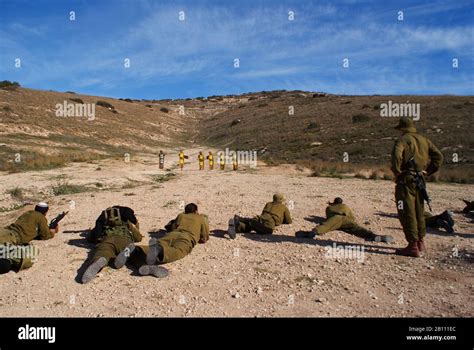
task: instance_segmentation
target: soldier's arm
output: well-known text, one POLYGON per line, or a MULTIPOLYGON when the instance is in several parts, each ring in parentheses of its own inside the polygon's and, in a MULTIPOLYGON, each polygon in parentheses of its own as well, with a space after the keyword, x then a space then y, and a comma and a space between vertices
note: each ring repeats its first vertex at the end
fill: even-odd
POLYGON ((105 215, 103 211, 100 216, 96 220, 94 228, 90 231, 87 237, 87 241, 92 243, 96 243, 100 240, 103 235, 104 231, 104 227, 105 215))
POLYGON ((56 230, 51 230, 48 225, 48 223, 46 217, 41 217, 37 225, 38 229, 38 238, 42 240, 47 240, 53 238, 56 232, 56 230))
POLYGON ((403 153, 404 149, 403 144, 400 140, 397 140, 393 147, 391 159, 391 169, 394 175, 397 177, 401 174, 402 170, 401 169, 403 157, 403 153))
POLYGON ((201 243, 205 243, 209 240, 209 236, 210 232, 209 229, 208 220, 205 218, 203 218, 201 226, 200 238, 199 242, 201 243))
POLYGON ((284 224, 291 224, 292 222, 292 220, 290 212, 288 208, 286 206, 285 208, 283 223, 284 224))
POLYGON ((430 141, 428 139, 429 145, 429 150, 430 162, 426 171, 427 171, 428 176, 438 171, 443 161, 443 156, 439 149, 430 141))
POLYGON ((132 234, 133 240, 135 242, 139 242, 141 241, 143 237, 140 232, 137 226, 138 226, 138 222, 137 221, 137 225, 133 224, 131 221, 127 221, 127 224, 129 229, 132 234))

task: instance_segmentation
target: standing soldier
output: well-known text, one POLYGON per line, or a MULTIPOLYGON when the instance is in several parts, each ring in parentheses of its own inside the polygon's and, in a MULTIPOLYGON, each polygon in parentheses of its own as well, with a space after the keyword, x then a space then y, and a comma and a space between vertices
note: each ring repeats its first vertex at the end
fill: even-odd
POLYGON ((188 159, 188 156, 184 154, 184 152, 182 149, 179 153, 179 164, 181 171, 183 170, 185 159, 188 159))
POLYGON ((58 226, 53 229, 49 228, 46 216, 48 209, 48 204, 44 202, 39 202, 33 210, 28 211, 23 214, 12 224, 4 228, 0 228, 0 245, 2 252, 2 256, 0 256, 0 273, 6 273, 13 269, 18 271, 29 268, 33 265, 33 261, 35 257, 29 255, 36 255, 37 249, 28 243, 35 239, 46 240, 53 238, 59 230, 58 226), (34 254, 27 254, 29 252, 34 254))
POLYGON ((165 155, 162 150, 160 150, 159 155, 159 167, 160 169, 164 169, 164 165, 165 155))
POLYGON ((405 256, 418 257, 425 250, 424 239, 426 233, 426 229, 424 213, 424 200, 421 191, 416 185, 414 176, 421 171, 423 175, 430 175, 437 172, 443 160, 443 155, 433 143, 425 137, 417 133, 413 120, 406 118, 401 118, 396 128, 402 132, 402 136, 395 142, 392 153, 391 169, 396 178, 395 196, 399 220, 403 228, 408 245, 405 249, 397 249, 396 254, 405 256), (414 167, 408 164, 414 163, 414 167))
POLYGON ((225 170, 225 158, 223 152, 220 152, 219 155, 220 170, 225 170))
POLYGON ((342 198, 336 197, 333 202, 329 202, 326 208, 326 220, 314 229, 311 233, 301 232, 296 233, 296 237, 308 238, 312 238, 318 235, 322 235, 330 231, 339 230, 365 239, 370 241, 392 243, 394 240, 392 236, 386 235, 377 235, 371 231, 363 227, 358 224, 352 211, 346 204, 343 204, 342 198))
MULTIPOLYGON (((159 265, 173 262, 181 259, 190 254, 197 243, 206 243, 209 238, 209 229, 207 216, 198 213, 198 209, 197 205, 193 203, 189 203, 185 207, 184 213, 179 214, 176 218, 167 225, 167 231, 171 231, 163 237, 159 239, 152 238, 148 246, 136 246, 131 257, 132 264, 139 268, 140 275, 152 275, 156 277, 167 277, 168 271, 159 265)), ((126 257, 122 253, 121 257, 126 257)))
POLYGON ((198 157, 199 166, 199 170, 204 170, 204 164, 205 158, 203 154, 202 155, 202 151, 200 151, 198 157))
POLYGON ((238 164, 236 151, 235 153, 234 151, 232 159, 233 163, 233 170, 236 171, 238 170, 238 164))
POLYGON ((114 259, 114 267, 118 269, 124 266, 126 261, 123 256, 128 256, 134 248, 133 242, 140 242, 143 237, 139 231, 139 224, 133 210, 129 207, 117 206, 113 206, 104 210, 97 219, 94 229, 90 233, 87 239, 89 242, 98 243, 96 247, 89 266, 85 271, 82 277, 82 283, 87 283, 94 278, 99 271, 108 264, 111 259, 114 259))
POLYGON ((213 154, 210 150, 208 157, 207 155, 207 158, 209 162, 209 170, 213 170, 214 162, 213 154))
POLYGON ((243 218, 235 215, 234 218, 229 220, 229 224, 228 233, 231 239, 236 239, 236 233, 249 233, 253 231, 259 234, 272 234, 274 229, 281 224, 292 224, 292 219, 289 210, 283 203, 285 199, 283 195, 278 193, 273 195, 273 201, 266 203, 261 215, 251 218, 243 218))

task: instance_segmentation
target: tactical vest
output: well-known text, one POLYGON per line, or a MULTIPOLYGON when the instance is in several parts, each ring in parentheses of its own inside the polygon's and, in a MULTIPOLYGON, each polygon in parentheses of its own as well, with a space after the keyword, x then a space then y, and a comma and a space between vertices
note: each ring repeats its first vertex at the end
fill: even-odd
POLYGON ((129 237, 133 239, 132 234, 128 228, 128 224, 121 219, 120 211, 119 208, 113 207, 109 207, 104 212, 105 217, 104 234, 107 236, 125 236, 129 237))

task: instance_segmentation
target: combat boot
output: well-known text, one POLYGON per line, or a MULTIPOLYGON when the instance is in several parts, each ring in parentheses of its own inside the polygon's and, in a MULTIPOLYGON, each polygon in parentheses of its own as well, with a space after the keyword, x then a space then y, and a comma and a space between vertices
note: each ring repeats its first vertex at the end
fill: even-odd
POLYGON ((409 242, 409 243, 406 248, 396 250, 396 254, 399 255, 413 257, 419 257, 420 255, 420 253, 418 248, 417 241, 412 241, 414 242, 409 242))
POLYGON ((163 257, 163 249, 156 238, 151 238, 149 244, 149 249, 148 253, 146 257, 146 261, 147 265, 153 265, 158 262, 159 261, 157 261, 159 257, 163 257))
POLYGON ((423 240, 418 240, 417 242, 417 246, 420 253, 422 253, 426 251, 426 248, 423 240))
POLYGON ((96 277, 97 273, 104 267, 107 265, 107 259, 104 257, 100 257, 100 258, 91 264, 89 266, 84 273, 82 277, 82 282, 83 284, 87 283, 96 277))
POLYGON ((394 240, 393 236, 389 235, 375 235, 375 238, 374 236, 373 241, 377 242, 392 243, 394 242, 394 240))
POLYGON ((169 271, 165 268, 161 266, 155 265, 142 265, 139 269, 139 273, 144 276, 147 275, 152 275, 158 278, 163 278, 168 276, 169 275, 169 271))
POLYGON ((115 259, 114 264, 114 268, 118 269, 122 268, 126 263, 128 259, 131 255, 135 249, 135 245, 134 243, 130 243, 124 250, 119 253, 115 259))

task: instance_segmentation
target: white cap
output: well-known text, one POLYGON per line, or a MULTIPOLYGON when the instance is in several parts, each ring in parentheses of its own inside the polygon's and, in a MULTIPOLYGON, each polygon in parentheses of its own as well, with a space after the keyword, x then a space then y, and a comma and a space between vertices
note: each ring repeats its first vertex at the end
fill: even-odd
POLYGON ((48 208, 48 204, 45 202, 40 202, 36 205, 39 207, 44 208, 48 208))

